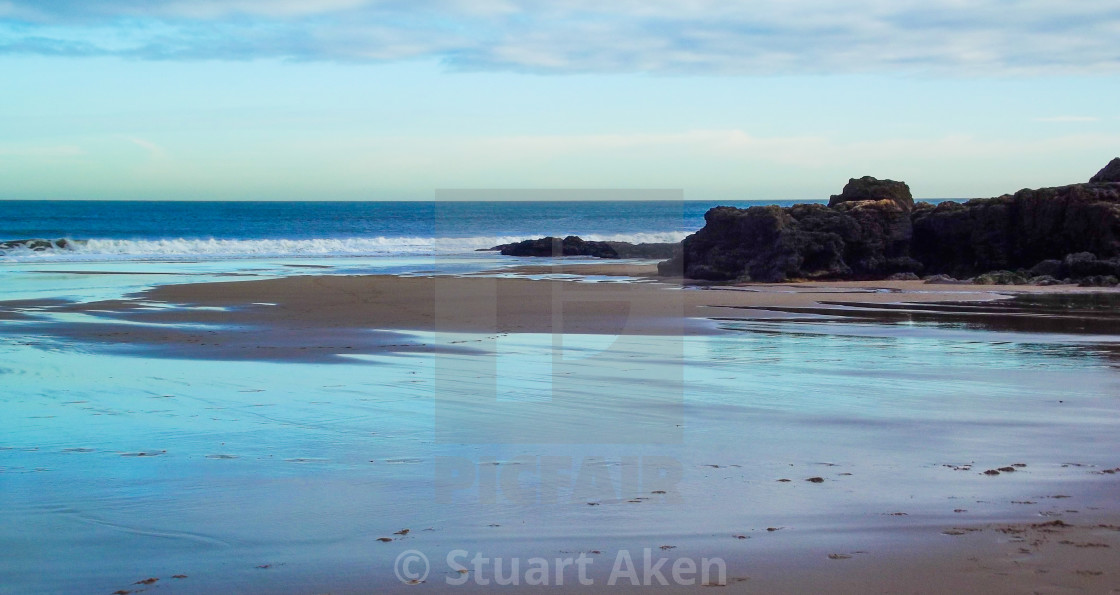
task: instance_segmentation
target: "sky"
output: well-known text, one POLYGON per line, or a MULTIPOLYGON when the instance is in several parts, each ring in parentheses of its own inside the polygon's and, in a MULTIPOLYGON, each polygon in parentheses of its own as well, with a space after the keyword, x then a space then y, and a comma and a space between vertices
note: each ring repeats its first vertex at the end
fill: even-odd
POLYGON ((0 0, 0 199, 351 200, 431 200, 438 188, 680 188, 687 200, 816 200, 838 192, 848 178, 869 175, 907 181, 918 198, 973 198, 1085 181, 1120 151, 1120 4, 1113 0, 786 0, 781 2, 693 0, 0 0))

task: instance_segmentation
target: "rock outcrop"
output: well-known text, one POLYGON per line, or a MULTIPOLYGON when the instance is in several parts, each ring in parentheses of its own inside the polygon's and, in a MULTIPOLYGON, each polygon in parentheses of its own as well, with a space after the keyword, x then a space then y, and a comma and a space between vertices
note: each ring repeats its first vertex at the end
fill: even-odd
POLYGON ((606 241, 586 241, 577 236, 569 236, 562 238, 550 237, 525 240, 524 241, 496 246, 489 250, 498 251, 503 255, 533 257, 582 256, 610 259, 630 258, 649 259, 671 258, 679 248, 680 243, 645 243, 635 244, 626 242, 606 241))
POLYGON ((660 265, 661 274, 716 281, 735 280, 773 282, 795 279, 862 279, 909 278, 921 274, 960 278, 990 273, 995 280, 1102 279, 1120 275, 1120 159, 1114 160, 1086 184, 1021 191, 1010 195, 964 202, 914 203, 906 183, 867 177, 850 180, 841 193, 831 197, 828 205, 803 204, 790 207, 712 208, 705 216, 705 227, 684 240, 680 254, 660 265))
POLYGON ((846 184, 839 195, 832 195, 828 204, 830 208, 846 202, 855 202, 888 200, 897 204, 903 209, 910 209, 915 205, 908 184, 891 180, 879 180, 868 175, 859 179, 853 178, 846 184))
POLYGON ((1120 158, 1115 158, 1090 179, 1090 183, 1120 183, 1120 158))
POLYGON ((1062 260, 1069 254, 1087 252, 1105 259, 1120 255, 1120 184, 1101 184, 1091 183, 1033 190, 1022 190, 1014 194, 987 199, 975 199, 964 203, 946 202, 936 205, 921 205, 913 214, 912 256, 924 264, 928 272, 964 277, 991 271, 1030 268, 1045 260, 1062 260))
POLYGON ((742 280, 777 282, 793 279, 883 278, 896 273, 921 273, 922 265, 908 256, 912 230, 910 215, 913 200, 905 183, 866 177, 851 180, 840 195, 833 196, 829 205, 802 204, 791 207, 762 206, 745 209, 718 207, 706 213, 704 228, 685 239, 679 257, 659 265, 662 274, 682 273, 685 277, 717 281, 742 280))

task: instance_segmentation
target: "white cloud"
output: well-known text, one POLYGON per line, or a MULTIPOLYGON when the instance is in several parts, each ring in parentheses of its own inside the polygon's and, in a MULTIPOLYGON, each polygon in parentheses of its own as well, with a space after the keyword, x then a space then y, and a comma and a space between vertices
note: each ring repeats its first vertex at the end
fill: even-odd
POLYGON ((1115 40, 1120 31, 1120 8, 1114 0, 1049 1, 1045 0, 846 0, 786 0, 782 2, 715 0, 346 0, 166 0, 162 1, 10 0, 0 3, 0 34, 8 20, 7 43, 0 41, 0 51, 31 53, 111 53, 158 59, 279 57, 291 59, 381 61, 423 57, 441 59, 451 68, 545 72, 621 72, 767 74, 797 72, 893 72, 973 75, 1107 73, 1120 72, 1115 40))
POLYGON ((317 0, 313 1, 301 0, 175 0, 164 3, 152 3, 151 14, 160 16, 183 17, 195 19, 212 19, 238 15, 250 15, 280 18, 288 18, 335 13, 341 11, 358 8, 369 3, 364 0, 317 0))
POLYGON ((148 153, 151 158, 156 159, 165 159, 167 156, 166 150, 162 147, 153 142, 142 138, 130 136, 125 136, 124 138, 133 144, 139 147, 148 153))

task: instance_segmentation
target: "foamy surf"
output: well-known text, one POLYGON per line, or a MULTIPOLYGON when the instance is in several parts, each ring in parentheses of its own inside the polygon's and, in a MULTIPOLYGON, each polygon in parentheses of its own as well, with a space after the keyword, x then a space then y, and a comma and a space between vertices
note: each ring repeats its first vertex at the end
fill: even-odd
MULTIPOLYGON (((521 236, 483 236, 458 238, 398 237, 297 239, 191 239, 125 240, 115 239, 61 240, 33 240, 10 242, 0 245, 0 262, 59 262, 215 260, 269 258, 319 258, 422 256, 466 253, 549 234, 541 234, 521 236)), ((603 241, 608 240, 634 243, 675 242, 684 239, 686 231, 625 234, 609 236, 590 234, 581 236, 584 240, 603 241)))

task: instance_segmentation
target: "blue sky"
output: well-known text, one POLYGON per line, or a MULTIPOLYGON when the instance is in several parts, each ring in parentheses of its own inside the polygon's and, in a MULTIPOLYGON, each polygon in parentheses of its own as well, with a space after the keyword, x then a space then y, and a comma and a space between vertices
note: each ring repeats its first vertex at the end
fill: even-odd
POLYGON ((826 198, 852 176, 870 175, 906 180, 919 198, 990 196, 1019 189, 1084 181, 1120 151, 1120 6, 1111 1, 925 0, 788 0, 784 2, 517 0, 368 1, 224 0, 0 0, 0 199, 432 199, 435 188, 682 188, 686 198, 741 200, 826 198))

